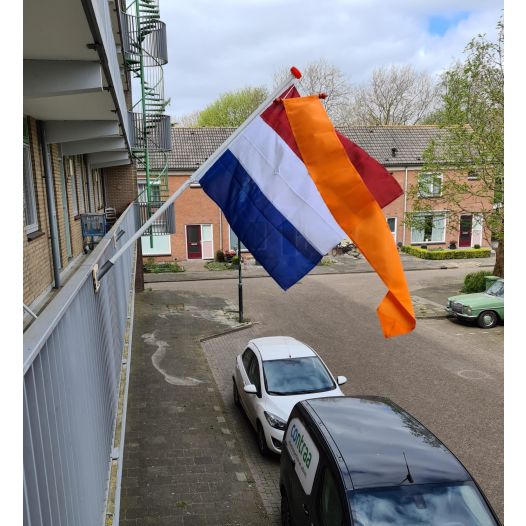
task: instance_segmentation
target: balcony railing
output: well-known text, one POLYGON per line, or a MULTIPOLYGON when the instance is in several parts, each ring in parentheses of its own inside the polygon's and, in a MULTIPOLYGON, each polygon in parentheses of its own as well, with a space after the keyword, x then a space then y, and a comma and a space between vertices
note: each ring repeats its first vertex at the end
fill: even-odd
MULTIPOLYGON (((160 217, 156 219, 151 227, 145 231, 144 235, 166 235, 175 233, 175 213, 173 203, 162 213, 160 217)), ((149 204, 145 202, 136 202, 134 203, 138 225, 142 226, 152 214, 158 210, 164 203, 160 201, 151 201, 149 204)))
POLYGON ((104 278, 98 293, 93 290, 92 269, 95 263, 100 265, 112 256, 137 229, 135 209, 131 205, 52 301, 24 334, 24 383, 23 387, 24 419, 24 524, 94 526, 104 524, 104 513, 109 483, 109 474, 114 436, 125 335, 133 294, 133 272, 136 252, 131 247, 104 278))

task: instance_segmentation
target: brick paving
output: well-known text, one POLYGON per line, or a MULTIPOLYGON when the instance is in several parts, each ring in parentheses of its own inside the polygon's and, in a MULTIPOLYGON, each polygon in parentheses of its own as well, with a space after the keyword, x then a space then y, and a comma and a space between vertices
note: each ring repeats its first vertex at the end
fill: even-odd
POLYGON ((147 291, 136 296, 135 319, 123 470, 120 521, 121 526, 166 525, 266 525, 269 521, 235 431, 237 425, 226 408, 199 343, 199 337, 216 333, 235 323, 224 313, 232 307, 222 299, 167 291, 147 291))
POLYGON ((262 456, 257 447, 255 432, 243 411, 234 405, 232 391, 232 374, 236 355, 242 352, 250 339, 258 337, 262 329, 258 324, 247 329, 208 340, 202 343, 203 349, 224 402, 225 410, 233 423, 233 432, 250 469, 257 488, 270 518, 270 524, 280 525, 279 466, 279 459, 277 455, 262 456))

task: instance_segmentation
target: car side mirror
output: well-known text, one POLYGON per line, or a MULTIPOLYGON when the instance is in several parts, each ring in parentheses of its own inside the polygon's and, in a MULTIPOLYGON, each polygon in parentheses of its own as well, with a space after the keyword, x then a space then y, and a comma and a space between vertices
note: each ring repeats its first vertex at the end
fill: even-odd
POLYGON ((342 385, 346 383, 347 381, 347 377, 343 376, 338 376, 337 379, 337 383, 338 385, 342 385))
POLYGON ((249 385, 245 385, 243 389, 248 394, 257 394, 257 390, 256 386, 252 384, 247 384, 249 385))

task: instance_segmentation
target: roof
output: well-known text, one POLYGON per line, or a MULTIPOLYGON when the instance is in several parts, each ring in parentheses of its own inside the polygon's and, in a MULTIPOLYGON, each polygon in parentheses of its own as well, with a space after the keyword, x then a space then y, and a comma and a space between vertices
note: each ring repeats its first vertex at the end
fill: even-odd
POLYGON ((314 351, 309 347, 303 343, 291 337, 285 336, 274 336, 254 339, 249 342, 252 343, 256 346, 259 351, 263 361, 272 360, 313 356, 315 356, 314 351))
MULTIPOLYGON (((431 139, 440 137, 443 132, 439 127, 432 126, 415 125, 417 126, 350 126, 336 127, 340 132, 366 151, 370 155, 386 167, 399 166, 418 166, 423 164, 423 153, 431 139)), ((169 171, 195 171, 237 128, 186 128, 173 126, 171 130, 172 138, 172 149, 168 154, 169 171)), ((154 169, 160 169, 164 163, 159 154, 152 154, 152 164, 154 169)))
POLYGON ((369 487, 384 487, 410 483, 405 479, 407 475, 406 458, 414 484, 467 481, 472 479, 460 462, 435 435, 413 417, 388 399, 377 397, 340 397, 315 399, 301 402, 308 410, 309 406, 323 423, 319 430, 330 437, 328 443, 334 443, 348 470, 353 487, 348 490, 369 487))

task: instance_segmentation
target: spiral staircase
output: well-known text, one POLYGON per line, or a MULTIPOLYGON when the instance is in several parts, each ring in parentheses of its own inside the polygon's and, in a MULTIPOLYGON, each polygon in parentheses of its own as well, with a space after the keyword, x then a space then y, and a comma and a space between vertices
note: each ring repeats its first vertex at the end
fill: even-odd
MULTIPOLYGON (((160 20, 158 0, 132 0, 120 14, 123 39, 124 63, 132 78, 133 91, 135 98, 130 115, 131 143, 133 155, 137 163, 137 168, 145 174, 145 186, 136 199, 139 221, 141 225, 169 198, 168 176, 168 153, 171 149, 170 116, 163 113, 170 101, 164 97, 164 85, 163 66, 168 62, 167 53, 166 24, 160 20)), ((175 233, 174 209, 172 205, 144 234, 150 236, 153 247, 153 240, 151 236, 175 233)))

